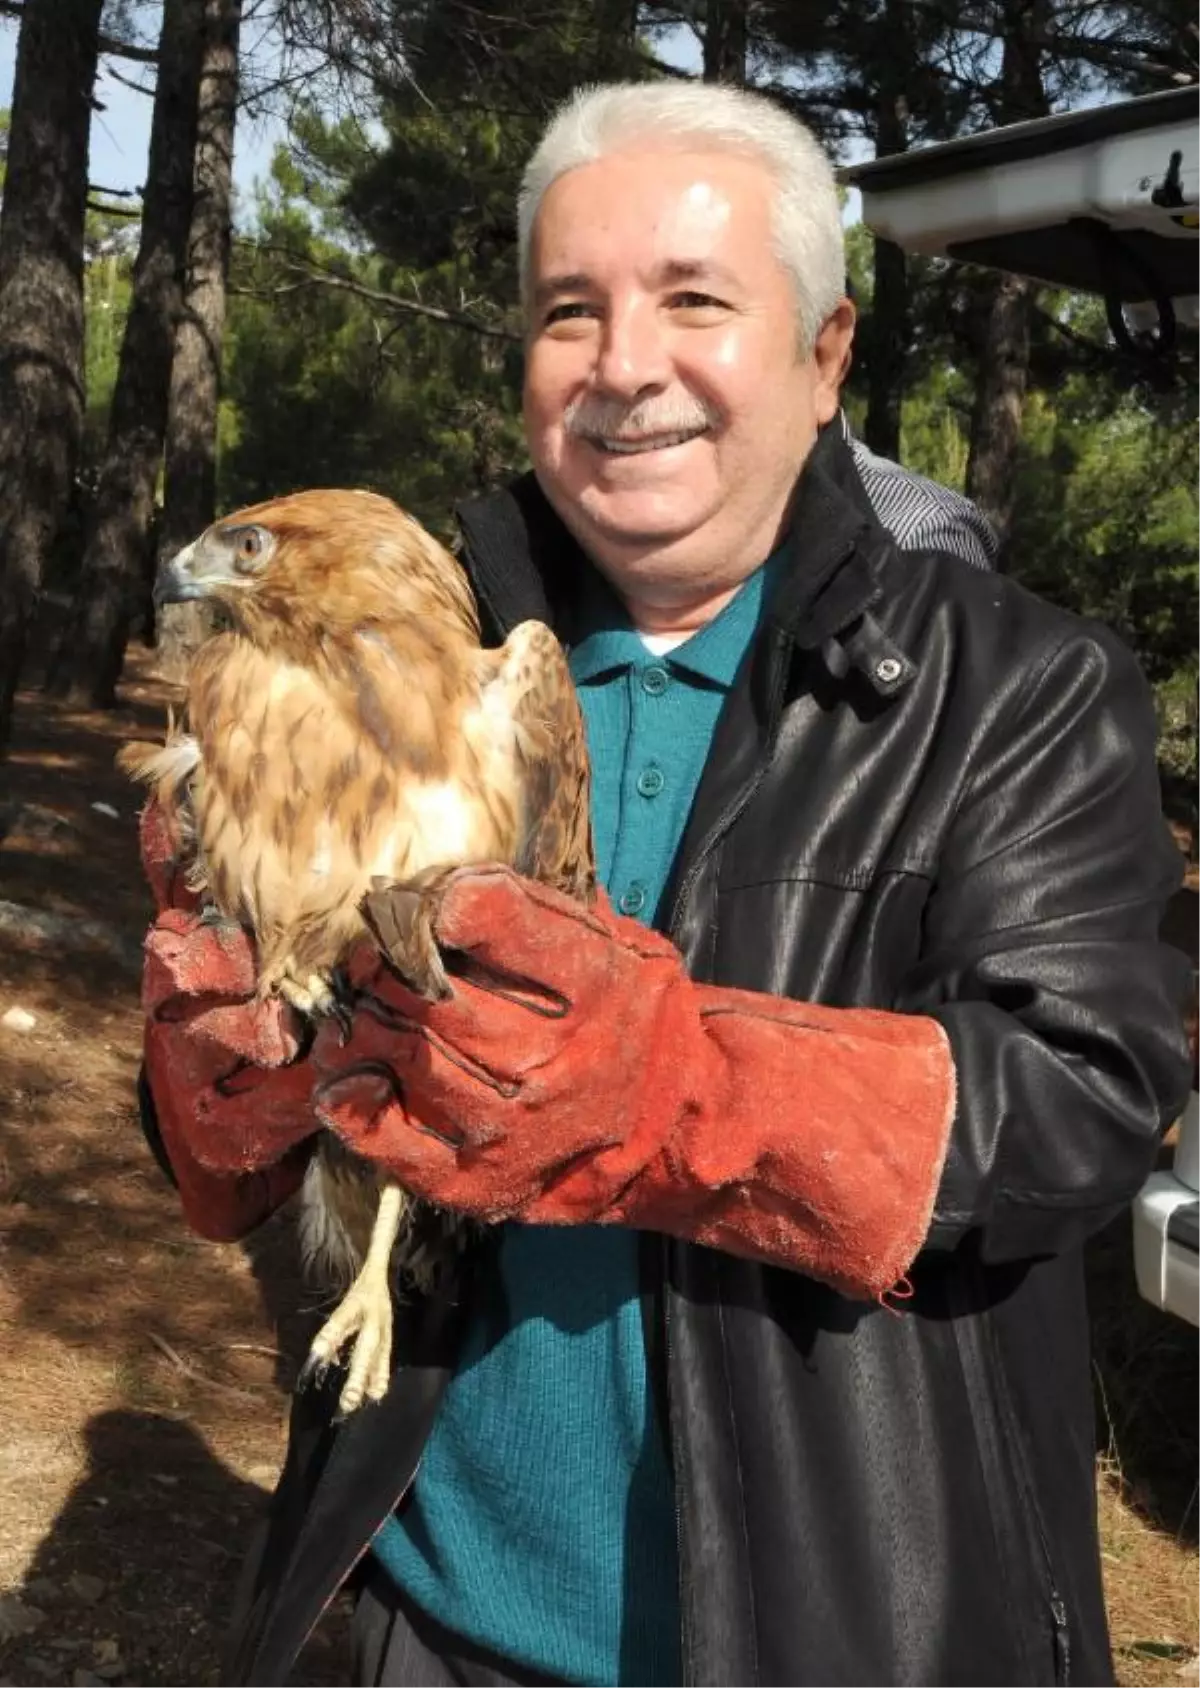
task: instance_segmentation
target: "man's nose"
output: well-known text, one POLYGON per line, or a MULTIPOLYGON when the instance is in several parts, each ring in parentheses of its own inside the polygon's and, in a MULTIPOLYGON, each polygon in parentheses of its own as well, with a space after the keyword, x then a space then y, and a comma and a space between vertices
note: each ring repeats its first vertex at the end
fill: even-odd
POLYGON ((631 398, 644 391, 668 384, 673 375, 666 339, 652 301, 633 301, 609 313, 605 320, 595 371, 596 384, 608 392, 631 398))

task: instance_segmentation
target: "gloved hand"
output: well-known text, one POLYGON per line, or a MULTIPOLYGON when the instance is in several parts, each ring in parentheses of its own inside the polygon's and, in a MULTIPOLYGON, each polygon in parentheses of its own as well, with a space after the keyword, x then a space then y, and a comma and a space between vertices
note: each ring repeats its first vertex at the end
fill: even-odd
POLYGON ((159 806, 152 802, 143 813, 140 830, 143 863, 160 911, 145 940, 142 1000, 146 1021, 143 1060, 159 1133, 177 1180, 185 1216, 196 1231, 215 1240, 231 1240, 251 1230, 292 1193, 301 1181, 309 1153, 305 1142, 318 1128, 308 1103, 313 1074, 302 1056, 305 1034, 297 1016, 284 1002, 256 998, 256 960, 252 940, 238 926, 206 924, 192 911, 197 901, 174 866, 174 840, 159 806))
POLYGON ((955 1073, 946 1035, 932 1018, 814 1005, 692 983, 674 946, 602 904, 590 910, 502 868, 482 867, 448 873, 431 894, 431 929, 454 971, 452 997, 434 1005, 412 996, 375 952, 360 953, 351 969, 362 995, 348 1045, 322 1030, 314 1047, 316 1113, 349 1144, 418 1195, 489 1221, 514 1218, 535 1223, 615 1223, 656 1230, 804 1272, 856 1297, 879 1298, 902 1278, 926 1236, 954 1112, 955 1073))
POLYGON ((186 871, 182 863, 182 843, 176 822, 157 800, 150 798, 139 814, 139 845, 142 867, 154 898, 156 911, 160 913, 167 908, 177 908, 191 912, 199 909, 200 897, 188 887, 186 871))

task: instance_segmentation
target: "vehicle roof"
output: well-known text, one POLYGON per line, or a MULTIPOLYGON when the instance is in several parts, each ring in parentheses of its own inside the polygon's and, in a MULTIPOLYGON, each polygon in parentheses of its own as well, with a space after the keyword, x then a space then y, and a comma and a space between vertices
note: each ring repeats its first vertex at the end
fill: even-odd
POLYGON ((1196 296, 1200 174, 1196 152, 1200 88, 1194 84, 1103 106, 1029 121, 849 167, 840 178, 862 190, 864 223, 876 233, 908 250, 984 264, 1055 284, 1131 302, 1196 296))

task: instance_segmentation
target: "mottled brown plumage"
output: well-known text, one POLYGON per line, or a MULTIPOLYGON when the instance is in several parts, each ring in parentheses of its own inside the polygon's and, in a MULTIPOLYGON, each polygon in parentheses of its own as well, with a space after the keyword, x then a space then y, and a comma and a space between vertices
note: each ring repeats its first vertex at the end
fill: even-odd
MULTIPOLYGON (((382 883, 419 883, 437 869, 482 860, 501 860, 584 901, 594 896, 586 753, 579 711, 563 652, 548 628, 531 621, 515 628, 502 648, 484 651, 470 588, 457 561, 418 524, 385 498, 362 492, 308 491, 245 509, 216 524, 164 568, 159 597, 215 599, 229 611, 236 627, 202 646, 190 673, 186 726, 162 748, 125 755, 123 765, 153 786, 219 912, 252 928, 259 946, 261 991, 279 993, 307 1012, 331 1007, 331 972, 365 934, 362 900, 382 883)), ((374 1174, 324 1135, 306 1186, 302 1229, 308 1254, 336 1277, 358 1270, 365 1257, 376 1193, 374 1174)), ((437 996, 447 987, 441 961, 421 918, 394 923, 386 938, 392 960, 416 989, 437 996)), ((401 1242, 410 1268, 418 1266, 427 1241, 409 1208, 401 1242)), ((387 1378, 377 1359, 359 1367, 357 1350, 350 1377, 375 1396, 387 1378)), ((340 1346, 356 1325, 330 1339, 340 1346)))

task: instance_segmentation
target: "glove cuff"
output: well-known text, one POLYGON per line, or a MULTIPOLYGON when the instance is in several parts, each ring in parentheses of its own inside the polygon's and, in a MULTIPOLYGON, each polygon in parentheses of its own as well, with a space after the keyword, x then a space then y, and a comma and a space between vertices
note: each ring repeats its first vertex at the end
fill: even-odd
MULTIPOLYGON (((656 1155, 597 1219, 663 1231, 734 1254, 805 1272, 855 1299, 878 1300, 902 1281, 927 1236, 955 1113, 956 1081, 949 1041, 939 1023, 928 1017, 820 1007, 695 986, 705 1046, 687 1104, 656 1155)), ((545 1202, 534 1204, 527 1218, 548 1218, 545 1202)))

